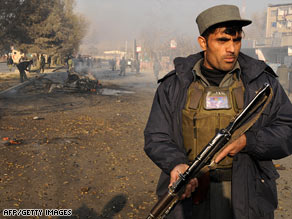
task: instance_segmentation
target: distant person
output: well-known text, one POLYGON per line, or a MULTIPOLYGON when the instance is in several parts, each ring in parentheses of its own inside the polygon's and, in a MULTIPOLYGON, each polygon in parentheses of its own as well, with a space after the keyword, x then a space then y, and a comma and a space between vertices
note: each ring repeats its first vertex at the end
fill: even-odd
POLYGON ((91 65, 91 59, 90 58, 86 58, 86 63, 88 68, 89 67, 90 69, 91 65))
POLYGON ((69 56, 67 60, 67 64, 68 72, 69 74, 73 72, 74 70, 74 63, 72 57, 73 56, 69 56))
POLYGON ((31 66, 37 67, 38 59, 39 58, 35 55, 34 54, 32 58, 33 62, 33 65, 31 66))
POLYGON ((40 72, 43 73, 44 73, 46 61, 45 63, 45 56, 44 58, 43 54, 41 54, 40 61, 40 72))
POLYGON ((47 60, 48 68, 50 68, 51 64, 51 56, 49 56, 47 60))
POLYGON ((7 58, 7 65, 9 69, 10 73, 12 71, 13 63, 14 63, 11 55, 10 54, 7 58))
POLYGON ((127 64, 124 56, 121 61, 120 59, 120 74, 118 75, 123 76, 125 76, 126 70, 126 66, 127 64))
POLYGON ((115 59, 111 59, 109 62, 110 64, 111 70, 114 71, 116 70, 116 60, 115 59))
POLYGON ((16 66, 18 69, 20 73, 20 81, 21 83, 25 81, 23 80, 28 80, 27 76, 25 71, 29 71, 29 69, 33 62, 32 60, 28 61, 23 61, 19 62, 16 66))
POLYGON ((102 61, 99 57, 96 61, 97 65, 97 68, 101 68, 102 66, 102 61))
POLYGON ((136 61, 135 59, 135 64, 136 74, 139 74, 140 72, 140 62, 138 58, 136 61))
POLYGON ((161 71, 161 66, 159 61, 156 57, 153 64, 153 70, 156 81, 158 81, 159 75, 160 69, 161 71))

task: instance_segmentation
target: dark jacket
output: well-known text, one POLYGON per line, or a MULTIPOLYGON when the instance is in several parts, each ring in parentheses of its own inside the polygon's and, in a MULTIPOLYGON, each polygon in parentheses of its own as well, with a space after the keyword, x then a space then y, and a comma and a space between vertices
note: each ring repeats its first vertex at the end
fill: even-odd
POLYGON ((34 62, 30 61, 23 61, 21 62, 16 65, 19 71, 22 71, 27 70, 28 72, 29 68, 28 70, 29 66, 34 62))
MULTIPOLYGON (((272 101, 268 105, 259 119, 250 130, 246 132, 247 144, 245 148, 234 157, 232 175, 232 202, 234 217, 236 219, 255 219, 272 213, 277 206, 277 194, 275 181, 279 176, 272 163, 272 159, 279 159, 292 154, 292 106, 287 96, 279 83, 273 70, 262 61, 257 60, 240 53, 238 59, 242 71, 241 78, 245 87, 245 106, 255 96, 255 92, 262 87, 265 82, 268 82, 272 87, 274 94, 272 101)), ((183 58, 177 58, 174 60, 175 70, 167 74, 162 80, 156 92, 149 118, 144 132, 145 138, 145 152, 151 159, 162 171, 157 188, 157 193, 159 197, 167 191, 170 171, 177 165, 183 163, 188 163, 186 152, 183 145, 182 128, 182 110, 185 104, 187 90, 189 86, 194 79, 195 74, 192 70, 195 63, 203 57, 203 53, 199 53, 183 58)))

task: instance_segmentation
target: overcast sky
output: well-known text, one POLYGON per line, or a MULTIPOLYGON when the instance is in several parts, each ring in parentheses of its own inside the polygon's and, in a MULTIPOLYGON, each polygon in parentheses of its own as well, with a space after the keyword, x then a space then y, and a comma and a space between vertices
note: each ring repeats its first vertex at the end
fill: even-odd
POLYGON ((292 0, 289 1, 285 0, 76 0, 76 12, 83 14, 88 19, 90 26, 88 33, 90 37, 86 39, 93 43, 97 43, 114 41, 118 38, 131 40, 138 37, 141 31, 148 30, 152 28, 165 30, 166 29, 184 34, 198 36, 198 31, 195 22, 196 16, 203 10, 211 6, 222 4, 232 4, 236 5, 241 9, 242 17, 251 19, 252 15, 256 13, 263 13, 269 4, 279 4, 292 3, 292 0))

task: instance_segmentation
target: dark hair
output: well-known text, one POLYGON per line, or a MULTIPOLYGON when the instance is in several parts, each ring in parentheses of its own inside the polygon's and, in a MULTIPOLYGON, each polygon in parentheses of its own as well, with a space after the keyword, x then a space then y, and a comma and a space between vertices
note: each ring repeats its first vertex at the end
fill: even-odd
POLYGON ((210 27, 204 31, 201 35, 202 36, 207 40, 208 40, 209 35, 214 33, 218 27, 219 28, 226 27, 225 31, 223 32, 229 35, 234 36, 238 33, 240 33, 239 34, 243 32, 242 27, 243 26, 240 26, 234 22, 224 22, 226 23, 222 23, 216 24, 210 27))

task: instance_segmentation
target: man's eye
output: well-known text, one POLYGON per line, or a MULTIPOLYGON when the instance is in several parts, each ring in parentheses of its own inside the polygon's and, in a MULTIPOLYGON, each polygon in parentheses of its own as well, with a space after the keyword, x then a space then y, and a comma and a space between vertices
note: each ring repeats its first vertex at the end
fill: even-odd
POLYGON ((222 42, 226 42, 230 40, 231 39, 223 38, 219 38, 218 41, 222 42))
POLYGON ((239 42, 243 39, 241 38, 237 38, 233 40, 235 42, 239 42))

